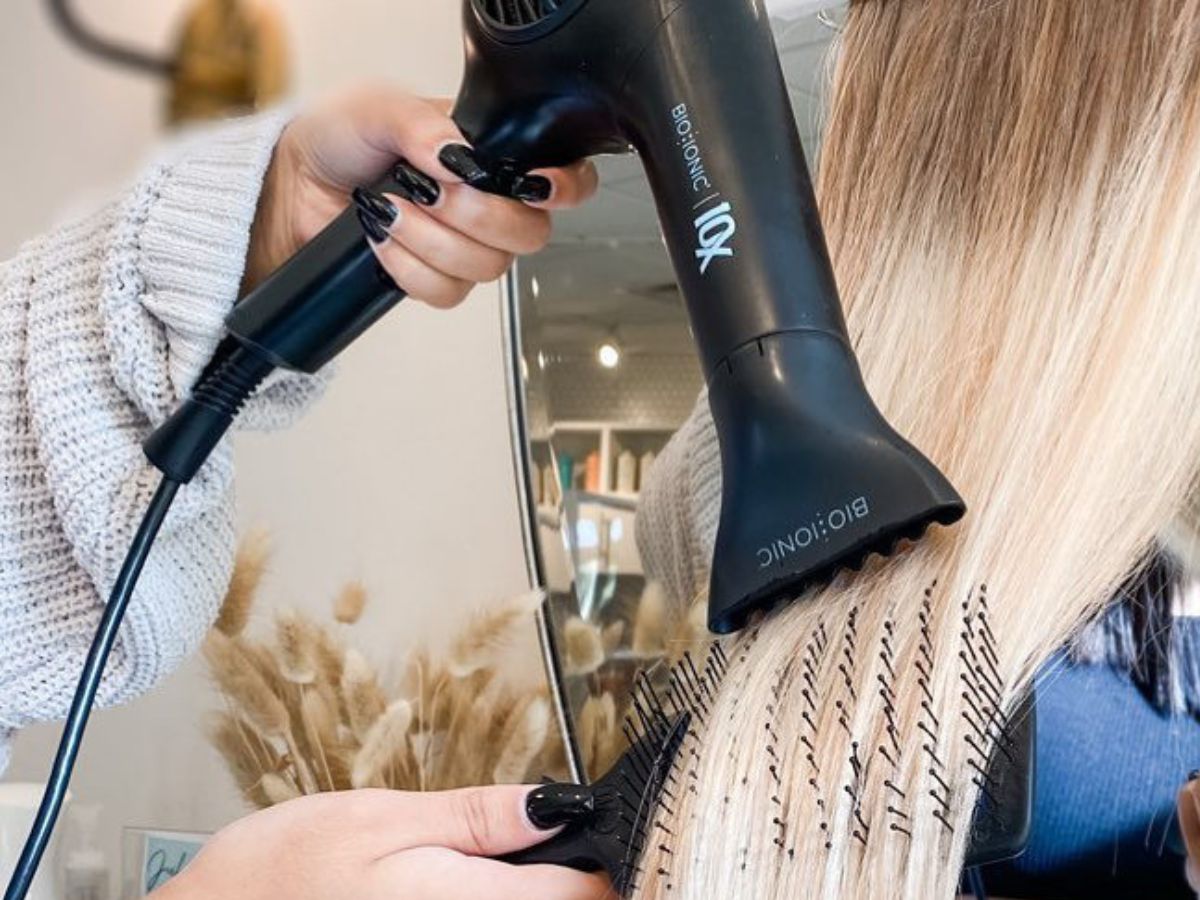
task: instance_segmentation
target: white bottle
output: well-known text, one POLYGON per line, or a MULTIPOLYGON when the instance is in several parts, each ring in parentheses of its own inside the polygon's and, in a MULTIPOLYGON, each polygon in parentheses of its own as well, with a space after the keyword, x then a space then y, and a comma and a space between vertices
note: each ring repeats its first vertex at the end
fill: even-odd
POLYGON ((638 466, 636 456, 627 448, 618 455, 617 466, 616 489, 618 493, 631 494, 636 491, 637 470, 638 466))
POLYGON ((641 456, 639 467, 639 489, 644 490, 656 459, 655 452, 648 451, 641 456))
POLYGON ((109 870, 105 856, 96 845, 96 836, 100 807, 94 806, 76 806, 72 808, 71 817, 75 832, 74 849, 67 855, 64 869, 64 900, 109 900, 109 870))

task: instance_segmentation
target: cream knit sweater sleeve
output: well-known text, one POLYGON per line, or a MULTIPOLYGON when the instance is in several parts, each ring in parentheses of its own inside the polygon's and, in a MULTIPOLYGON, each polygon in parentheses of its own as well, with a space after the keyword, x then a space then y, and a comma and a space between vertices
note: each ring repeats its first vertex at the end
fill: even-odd
MULTIPOLYGON (((222 320, 238 296, 250 230, 263 177, 285 119, 276 113, 232 123, 181 139, 155 160, 123 195, 95 213, 27 243, 0 271, 0 773, 5 769, 12 734, 29 723, 64 716, 105 598, 159 477, 142 456, 139 442, 186 394, 221 336, 222 320)), ((230 446, 226 440, 194 483, 182 489, 151 554, 99 693, 101 705, 117 704, 149 689, 194 650, 214 617, 230 574, 235 540, 230 446)), ((313 379, 289 374, 268 382, 248 406, 242 423, 267 428, 287 424, 319 388, 313 379)))
POLYGON ((705 389, 701 393, 688 419, 672 437, 654 464, 649 480, 643 486, 637 516, 635 532, 640 557, 647 578, 660 584, 672 600, 686 608, 706 593, 721 504, 720 449, 705 389))

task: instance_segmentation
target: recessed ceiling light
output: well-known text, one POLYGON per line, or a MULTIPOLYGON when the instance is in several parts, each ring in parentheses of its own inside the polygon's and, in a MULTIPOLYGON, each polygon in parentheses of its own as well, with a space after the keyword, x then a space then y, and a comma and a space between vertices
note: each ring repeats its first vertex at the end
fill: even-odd
POLYGON ((616 368, 620 364, 621 358, 621 354, 619 349, 615 343, 611 342, 606 342, 599 347, 597 355, 598 360, 601 366, 610 369, 616 368))

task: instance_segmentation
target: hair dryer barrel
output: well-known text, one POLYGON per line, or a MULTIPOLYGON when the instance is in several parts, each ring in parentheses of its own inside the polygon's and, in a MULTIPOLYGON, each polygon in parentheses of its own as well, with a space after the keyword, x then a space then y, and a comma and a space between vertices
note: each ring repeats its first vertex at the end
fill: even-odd
POLYGON ((822 331, 845 341, 845 326, 809 175, 768 20, 759 0, 686 0, 661 25, 627 81, 622 102, 630 120, 626 128, 643 159, 654 192, 665 237, 687 305, 707 377, 737 348, 766 335, 795 330, 822 331))
POLYGON ((952 523, 965 513, 963 501, 940 472, 889 426, 868 395, 849 341, 812 186, 770 28, 760 0, 684 0, 663 23, 626 84, 627 129, 643 157, 709 384, 710 404, 722 451, 722 506, 710 583, 709 626, 718 633, 740 628, 753 611, 828 577, 843 567, 858 567, 870 552, 889 553, 900 539, 917 537, 931 522, 952 523))

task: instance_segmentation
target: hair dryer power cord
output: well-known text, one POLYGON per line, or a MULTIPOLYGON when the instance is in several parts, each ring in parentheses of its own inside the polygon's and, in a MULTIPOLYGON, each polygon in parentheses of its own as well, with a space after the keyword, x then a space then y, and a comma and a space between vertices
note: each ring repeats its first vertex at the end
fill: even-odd
POLYGON ((66 795, 77 756, 107 661, 150 549, 178 490, 179 484, 164 477, 155 493, 134 538, 112 590, 91 646, 76 690, 42 800, 19 860, 4 895, 4 900, 25 900, 51 836, 66 795))

